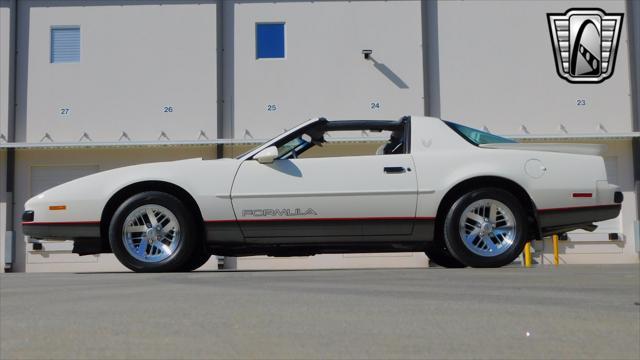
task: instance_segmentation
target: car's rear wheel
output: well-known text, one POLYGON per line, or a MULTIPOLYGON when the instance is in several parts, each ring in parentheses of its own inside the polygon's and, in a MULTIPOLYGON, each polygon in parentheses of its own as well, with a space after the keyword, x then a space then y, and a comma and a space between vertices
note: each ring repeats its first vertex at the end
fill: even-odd
POLYGON ((180 271, 194 257, 199 248, 195 225, 191 215, 182 202, 172 195, 156 191, 150 191, 134 195, 121 204, 112 218, 109 229, 109 239, 112 250, 121 263, 130 269, 137 272, 159 272, 180 271))
POLYGON ((456 259, 467 266, 478 267, 499 267, 509 264, 520 255, 526 242, 526 233, 527 224, 525 211, 519 200, 509 192, 496 188, 483 188, 468 192, 457 199, 451 207, 445 219, 443 230, 446 247, 456 259))

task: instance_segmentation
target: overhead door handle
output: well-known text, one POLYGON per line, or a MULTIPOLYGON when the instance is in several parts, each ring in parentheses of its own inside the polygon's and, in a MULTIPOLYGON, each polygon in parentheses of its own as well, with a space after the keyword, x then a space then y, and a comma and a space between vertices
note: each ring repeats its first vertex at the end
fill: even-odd
POLYGON ((406 168, 402 167, 384 167, 384 172, 388 174, 395 173, 402 173, 406 172, 406 168))

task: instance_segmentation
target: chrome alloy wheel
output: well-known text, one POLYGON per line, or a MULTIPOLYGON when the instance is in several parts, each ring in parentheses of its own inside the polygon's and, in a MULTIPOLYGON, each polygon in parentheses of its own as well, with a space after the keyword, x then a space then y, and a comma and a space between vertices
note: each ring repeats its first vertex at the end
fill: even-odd
POLYGON ((163 261, 173 254, 182 240, 179 223, 175 215, 168 209, 159 205, 149 204, 138 207, 128 215, 123 224, 122 233, 122 240, 128 253, 136 259, 143 262, 152 263, 163 261))
POLYGON ((511 210, 503 203, 492 199, 483 199, 471 203, 462 213, 459 224, 459 232, 465 246, 473 253, 485 257, 494 257, 504 253, 513 245, 516 237, 516 225, 515 217, 511 210))

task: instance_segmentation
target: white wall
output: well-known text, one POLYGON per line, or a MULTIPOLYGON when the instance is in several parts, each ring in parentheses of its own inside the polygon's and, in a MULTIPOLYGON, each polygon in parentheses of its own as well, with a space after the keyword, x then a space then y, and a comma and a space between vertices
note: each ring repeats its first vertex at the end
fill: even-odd
MULTIPOLYGON (((532 135, 558 133, 562 123, 570 134, 602 132, 599 123, 609 132, 631 132, 630 69, 627 42, 629 16, 625 16, 614 76, 599 85, 570 84, 557 76, 546 16, 546 12, 563 12, 572 7, 599 7, 608 12, 625 12, 625 1, 441 1, 427 4, 429 11, 437 11, 437 23, 422 24, 423 4, 418 0, 396 1, 317 1, 225 0, 224 56, 225 136, 262 138, 274 135, 310 117, 347 118, 393 118, 424 112, 425 96, 437 102, 442 117, 505 134, 519 134, 524 124, 532 135), (286 23, 286 60, 255 60, 255 22, 281 21, 286 23), (436 67, 438 78, 427 84, 432 94, 424 94, 423 62, 436 67), (436 42, 426 51, 427 59, 423 59, 423 34, 436 42), (375 62, 363 60, 361 49, 372 49, 375 62), (586 99, 587 107, 576 107, 576 99, 586 99), (278 111, 267 112, 268 104, 276 104, 278 111), (380 102, 380 109, 371 109, 370 102, 380 102)), ((95 141, 115 141, 125 130, 132 140, 157 140, 162 130, 173 140, 197 139, 202 129, 210 139, 217 136, 216 12, 220 6, 213 0, 56 0, 21 0, 19 30, 17 141, 39 142, 47 131, 56 142, 77 142, 85 131, 95 141), (82 51, 80 64, 49 64, 50 27, 56 25, 81 25, 82 51), (70 116, 60 117, 59 108, 71 108, 70 116), (174 113, 162 113, 163 106, 173 106, 174 113)), ((133 148, 114 150, 17 150, 14 225, 17 231, 16 271, 97 270, 120 269, 111 255, 82 259, 73 254, 32 254, 20 233, 21 204, 31 195, 32 168, 51 166, 58 170, 76 166, 96 166, 100 170, 142 162, 215 155, 213 148, 133 148)), ((638 217, 632 202, 625 201, 618 226, 626 235, 622 242, 613 243, 576 233, 562 257, 567 262, 638 262, 633 246, 633 219, 638 217)), ((355 259, 337 255, 293 260, 256 258, 238 260, 239 267, 340 266, 350 264, 424 264, 424 257, 416 253, 410 257, 379 259, 364 257, 355 259)), ((7 131, 8 117, 9 0, 0 0, 0 133, 7 131)), ((628 141, 611 141, 608 156, 616 158, 618 178, 628 200, 633 198, 631 149, 628 141)), ((0 178, 0 221, 6 210, 5 179, 0 178)), ((6 152, 0 152, 0 174, 6 174, 6 152)), ((0 222, 0 258, 2 254, 5 223, 0 222)), ((227 153, 239 153, 234 147, 227 153)))
POLYGON ((76 1, 46 1, 20 0, 20 51, 18 133, 18 141, 39 142, 47 132, 55 142, 77 142, 85 131, 93 141, 117 141, 124 130, 132 140, 157 140, 163 130, 171 140, 197 140, 201 130, 210 138, 217 137, 217 117, 216 6, 215 1, 76 1), (63 64, 50 64, 50 27, 59 25, 79 25, 81 30, 81 59, 79 63, 63 64), (163 113, 163 107, 173 107, 172 113, 163 113), (70 109, 68 115, 61 115, 61 107, 70 109))
POLYGON ((10 113, 9 109, 11 77, 10 74, 11 50, 12 49, 11 42, 11 2, 8 0, 0 0, 0 142, 8 141, 8 125, 10 113))
POLYGON ((550 12, 563 13, 572 7, 598 7, 607 12, 625 12, 625 0, 599 1, 438 1, 439 64, 441 113, 443 118, 479 127, 486 126, 492 132, 506 134, 523 134, 520 128, 523 124, 531 134, 543 134, 560 133, 560 123, 571 133, 599 133, 599 123, 610 133, 632 131, 629 62, 627 42, 629 18, 624 19, 614 73, 612 77, 600 84, 571 84, 557 76, 546 14, 550 12), (577 106, 577 99, 585 99, 587 106, 577 106))
POLYGON ((244 138, 246 130, 255 138, 270 137, 310 118, 324 116, 330 119, 397 119, 403 115, 424 113, 422 60, 421 1, 239 1, 233 8, 233 31, 225 31, 225 44, 234 39, 234 62, 233 107, 226 111, 232 111, 234 123, 224 125, 233 127, 233 137, 244 138), (255 28, 257 22, 286 22, 286 59, 256 59, 255 28), (361 52, 364 49, 372 49, 374 61, 365 61, 361 52), (380 109, 371 109, 371 102, 380 102, 380 109), (266 111, 269 104, 275 104, 278 111, 266 111))
MULTIPOLYGON (((10 112, 10 90, 11 86, 10 73, 11 51, 11 2, 8 0, 0 0, 0 143, 9 140, 8 127, 10 112)), ((6 151, 0 151, 0 273, 4 272, 4 261, 5 239, 7 227, 7 203, 6 182, 7 166, 6 151)))

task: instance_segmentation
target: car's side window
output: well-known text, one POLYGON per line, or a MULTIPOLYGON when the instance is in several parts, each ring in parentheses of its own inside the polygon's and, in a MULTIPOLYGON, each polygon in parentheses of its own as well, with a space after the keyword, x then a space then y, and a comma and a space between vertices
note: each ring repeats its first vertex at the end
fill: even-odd
POLYGON ((320 158, 353 156, 386 155, 404 154, 405 150, 404 135, 389 131, 375 132, 368 134, 370 141, 363 142, 353 140, 362 135, 358 132, 348 131, 332 131, 322 134, 321 138, 316 135, 315 139, 311 136, 307 134, 303 134, 287 141, 278 146, 279 159, 289 159, 298 158, 302 159, 311 158, 320 158))
POLYGON ((262 146, 275 146, 277 150, 276 160, 285 160, 294 159, 366 156, 385 156, 405 154, 409 153, 408 139, 409 135, 409 127, 407 122, 395 122, 358 121, 328 122, 324 120, 299 129, 262 146))
POLYGON ((393 133, 390 137, 388 141, 379 148, 378 147, 377 155, 386 155, 405 154, 405 143, 404 136, 393 133))
POLYGON ((298 157, 302 159, 315 158, 344 157, 349 156, 365 156, 376 155, 377 149, 385 144, 383 141, 369 142, 356 142, 336 141, 330 140, 321 147, 315 146, 306 151, 298 157))
POLYGON ((278 158, 281 159, 291 158, 291 157, 295 158, 298 154, 302 152, 301 150, 306 147, 309 146, 309 142, 305 140, 303 136, 299 136, 294 138, 278 147, 278 158))

